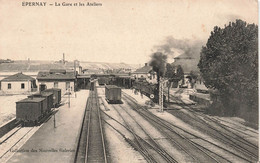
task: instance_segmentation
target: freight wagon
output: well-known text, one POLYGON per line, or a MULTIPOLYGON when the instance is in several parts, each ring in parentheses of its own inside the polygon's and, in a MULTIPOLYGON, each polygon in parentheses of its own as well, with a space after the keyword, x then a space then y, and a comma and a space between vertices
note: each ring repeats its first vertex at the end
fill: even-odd
POLYGON ((52 107, 53 107, 53 93, 51 92, 42 92, 40 93, 39 93, 28 96, 28 98, 45 98, 46 100, 46 104, 47 102, 46 106, 47 108, 45 109, 44 107, 44 113, 46 113, 50 112, 52 107))
POLYGON ((20 101, 16 102, 16 118, 18 121, 22 121, 24 125, 37 125, 42 117, 43 117, 44 108, 44 104, 46 101, 46 99, 44 98, 27 98, 20 101))
POLYGON ((114 85, 106 85, 105 88, 105 95, 106 99, 108 102, 109 103, 122 103, 121 98, 121 88, 114 85))
POLYGON ((58 107, 60 105, 61 99, 61 89, 55 88, 50 88, 52 89, 47 89, 41 92, 43 94, 47 92, 51 92, 53 95, 53 107, 58 107))

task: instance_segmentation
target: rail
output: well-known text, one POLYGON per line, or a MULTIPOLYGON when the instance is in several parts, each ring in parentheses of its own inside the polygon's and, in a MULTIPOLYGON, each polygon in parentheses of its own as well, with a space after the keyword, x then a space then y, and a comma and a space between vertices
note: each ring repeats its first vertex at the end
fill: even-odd
POLYGON ((181 100, 171 95, 171 98, 181 103, 183 107, 192 113, 193 113, 194 117, 189 117, 200 123, 204 124, 210 129, 216 132, 218 135, 212 133, 208 133, 217 139, 226 144, 228 144, 239 151, 244 155, 249 158, 254 158, 255 161, 257 161, 258 157, 257 152, 258 154, 258 146, 255 145, 248 141, 244 138, 235 133, 213 118, 207 116, 201 113, 198 113, 191 108, 191 107, 187 105, 181 100), (210 123, 212 123, 218 127, 220 127, 218 129, 209 124, 210 123), (222 128, 222 132, 221 130, 222 128))
POLYGON ((99 108, 99 104, 96 87, 94 90, 90 91, 85 110, 79 137, 75 156, 74 161, 75 163, 82 162, 102 162, 106 163, 108 162, 107 157, 106 147, 104 135, 102 125, 102 120, 100 114, 99 108))
MULTIPOLYGON (((145 117, 147 113, 148 114, 152 116, 157 119, 155 122, 160 122, 160 124, 165 124, 163 123, 167 124, 164 126, 167 127, 172 131, 175 132, 175 128, 176 128, 195 137, 196 138, 200 139, 220 149, 241 159, 248 162, 253 162, 247 158, 243 157, 242 156, 227 149, 214 143, 203 138, 193 134, 173 124, 158 117, 154 115, 145 109, 141 106, 138 106, 142 109, 140 110, 146 111, 146 114, 143 114, 145 117)), ((132 100, 131 101, 137 105, 134 98, 123 92, 124 95, 128 97, 128 98, 132 100)), ((200 145, 194 142, 192 142, 198 145, 199 147, 200 145)), ((221 155, 220 157, 222 157, 221 155)))

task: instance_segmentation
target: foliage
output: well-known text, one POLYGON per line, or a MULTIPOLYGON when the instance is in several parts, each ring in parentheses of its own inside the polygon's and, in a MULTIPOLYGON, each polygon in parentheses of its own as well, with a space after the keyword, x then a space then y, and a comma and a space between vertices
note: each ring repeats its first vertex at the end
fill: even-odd
POLYGON ((199 76, 199 73, 194 71, 191 71, 190 73, 189 80, 191 84, 192 89, 193 88, 199 76))
POLYGON ((190 74, 191 79, 194 79, 196 81, 199 75, 199 73, 194 71, 191 71, 190 74))
POLYGON ((182 65, 178 65, 177 68, 176 77, 177 81, 181 81, 180 80, 184 81, 184 72, 182 67, 180 66, 182 65))
POLYGON ((258 109, 258 35, 258 26, 254 24, 248 24, 241 20, 237 20, 222 28, 215 26, 207 42, 206 46, 202 47, 200 59, 198 66, 207 87, 219 90, 221 99, 225 107, 229 109, 233 109, 231 114, 237 113, 240 107, 243 106, 250 110, 253 109, 258 109))
POLYGON ((165 77, 168 78, 169 81, 173 81, 171 80, 176 76, 174 68, 174 66, 170 65, 172 64, 167 63, 166 68, 165 77))

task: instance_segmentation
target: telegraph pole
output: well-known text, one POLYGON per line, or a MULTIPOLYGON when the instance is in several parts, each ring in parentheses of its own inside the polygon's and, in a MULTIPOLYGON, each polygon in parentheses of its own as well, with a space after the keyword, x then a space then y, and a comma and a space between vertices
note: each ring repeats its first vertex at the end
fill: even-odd
POLYGON ((159 107, 159 112, 163 112, 163 82, 164 82, 161 76, 159 84, 159 105, 160 109, 159 107))
POLYGON ((56 124, 55 115, 57 113, 54 113, 54 121, 53 119, 54 123, 54 128, 56 128, 56 124))
POLYGON ((68 105, 70 109, 70 87, 69 89, 69 93, 68 91, 69 97, 68 96, 69 100, 68 105))

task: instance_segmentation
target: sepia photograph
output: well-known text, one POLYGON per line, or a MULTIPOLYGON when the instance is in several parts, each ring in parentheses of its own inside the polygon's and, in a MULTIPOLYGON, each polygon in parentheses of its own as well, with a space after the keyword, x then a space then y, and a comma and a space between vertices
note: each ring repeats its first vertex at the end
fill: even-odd
POLYGON ((40 1, 28 0, 0 0, 0 163, 7 163, 206 163, 259 163, 259 71, 258 55, 259 45, 258 38, 259 4, 258 0, 126 0, 46 0, 40 1))

